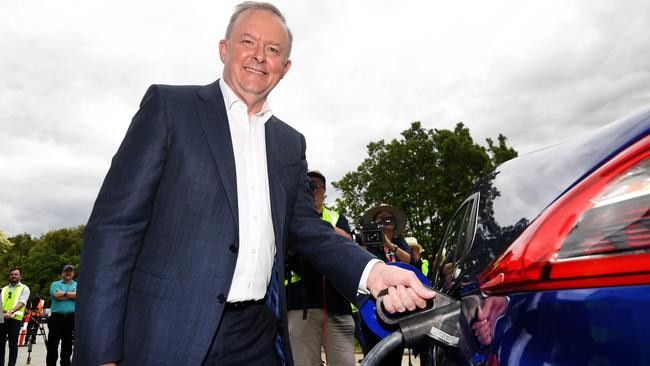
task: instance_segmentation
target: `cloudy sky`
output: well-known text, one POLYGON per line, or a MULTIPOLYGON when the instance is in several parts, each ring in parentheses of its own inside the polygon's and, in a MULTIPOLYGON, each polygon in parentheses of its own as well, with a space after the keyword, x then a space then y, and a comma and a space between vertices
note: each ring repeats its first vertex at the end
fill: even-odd
MULTIPOLYGON (((414 121, 419 119, 426 128, 450 128, 462 120, 478 142, 503 132, 518 151, 526 152, 573 136, 650 105, 650 2, 644 0, 616 1, 412 1, 288 0, 274 2, 284 11, 295 36, 291 70, 270 96, 275 114, 306 134, 310 167, 319 169, 334 181, 364 160, 367 142, 396 137, 414 121)), ((148 85, 155 83, 178 84, 208 84, 222 75, 217 46, 236 1, 156 1, 30 0, 3 2, 0 21, 0 229, 11 235, 27 232, 36 236, 53 229, 85 224, 108 166, 148 85)))

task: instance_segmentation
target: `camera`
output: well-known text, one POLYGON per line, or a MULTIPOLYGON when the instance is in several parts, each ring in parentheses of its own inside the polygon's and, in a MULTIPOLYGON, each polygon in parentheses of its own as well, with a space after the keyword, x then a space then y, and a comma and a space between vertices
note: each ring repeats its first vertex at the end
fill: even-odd
POLYGON ((384 238, 383 227, 391 225, 394 227, 395 225, 395 219, 392 215, 390 216, 382 217, 377 222, 373 222, 365 224, 362 224, 358 234, 361 239, 361 244, 365 246, 384 246, 384 238))
POLYGON ((360 232, 359 234, 361 238, 361 244, 364 246, 383 246, 384 242, 383 225, 379 223, 369 223, 361 226, 360 232))

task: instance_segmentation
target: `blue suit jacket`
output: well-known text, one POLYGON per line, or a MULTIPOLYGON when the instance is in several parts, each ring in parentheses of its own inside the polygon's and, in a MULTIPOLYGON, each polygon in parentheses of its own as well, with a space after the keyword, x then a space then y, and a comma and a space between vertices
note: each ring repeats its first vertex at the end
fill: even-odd
MULTIPOLYGON (((108 172, 85 230, 78 285, 74 364, 84 366, 118 360, 125 365, 200 365, 207 352, 219 324, 231 283, 238 252, 238 211, 234 157, 226 113, 219 85, 215 82, 207 86, 152 86, 146 93, 108 172)), ((282 319, 286 313, 284 285, 284 262, 290 241, 296 251, 327 276, 348 299, 355 301, 360 274, 372 255, 336 235, 314 210, 313 199, 306 180, 305 140, 301 134, 274 116, 265 125, 271 209, 277 252, 274 271, 267 295, 268 303, 278 315, 281 336, 287 339, 282 319)), ((287 363, 291 364, 288 342, 284 342, 287 363)))

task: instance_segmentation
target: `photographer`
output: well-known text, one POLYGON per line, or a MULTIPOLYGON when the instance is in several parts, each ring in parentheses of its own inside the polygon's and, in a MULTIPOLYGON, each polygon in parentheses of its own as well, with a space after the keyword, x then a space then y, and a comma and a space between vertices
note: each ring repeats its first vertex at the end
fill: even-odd
POLYGON ((373 245, 367 246, 368 251, 386 262, 396 262, 411 263, 411 251, 404 238, 400 235, 405 227, 405 216, 402 210, 398 207, 382 204, 367 211, 363 217, 363 222, 367 223, 371 222, 377 224, 381 227, 384 238, 383 246, 379 246, 373 245))
MULTIPOLYGON (((362 223, 368 223, 362 226, 361 235, 361 244, 365 246, 367 250, 373 254, 378 258, 386 262, 396 262, 411 263, 411 250, 404 238, 400 235, 405 227, 406 221, 404 212, 398 207, 382 204, 367 211, 362 218, 362 223), (380 237, 383 236, 383 243, 380 237), (381 232, 376 232, 376 230, 381 230, 381 232)), ((365 356, 381 339, 375 335, 362 320, 361 325, 362 334, 365 341, 364 354, 365 356)), ((401 365, 404 348, 402 345, 389 353, 383 360, 382 365, 401 365)))

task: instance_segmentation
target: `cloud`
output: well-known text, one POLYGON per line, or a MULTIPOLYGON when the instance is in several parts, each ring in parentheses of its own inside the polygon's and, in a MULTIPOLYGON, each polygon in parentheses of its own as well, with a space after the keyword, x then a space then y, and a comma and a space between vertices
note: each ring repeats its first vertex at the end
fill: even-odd
MULTIPOLYGON (((466 123, 477 142, 502 132, 519 152, 530 151, 605 124, 648 104, 650 97, 650 4, 642 0, 626 2, 624 7, 615 1, 468 1, 455 3, 423 1, 400 3, 369 1, 276 1, 284 11, 295 36, 292 68, 270 97, 276 115, 306 134, 310 167, 323 171, 332 182, 352 170, 365 158, 367 142, 395 138, 416 119, 427 128, 452 128, 459 121, 466 123)), ((12 234, 27 232, 37 235, 55 228, 84 224, 107 169, 146 88, 153 83, 208 84, 221 75, 222 66, 216 50, 235 2, 187 1, 91 2, 76 0, 63 3, 43 1, 11 2, 0 15, 0 48, 6 56, 0 59, 0 229, 12 234)), ((330 201, 337 196, 331 188, 328 194, 330 201)))

